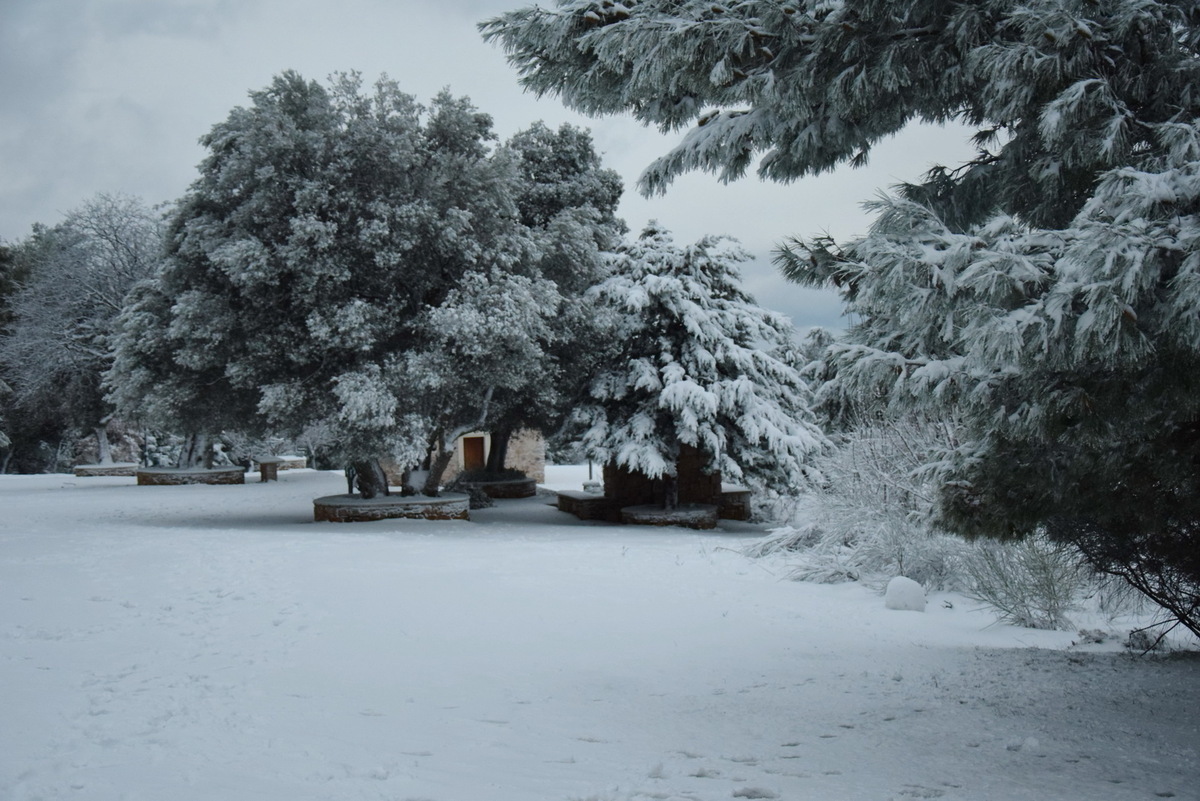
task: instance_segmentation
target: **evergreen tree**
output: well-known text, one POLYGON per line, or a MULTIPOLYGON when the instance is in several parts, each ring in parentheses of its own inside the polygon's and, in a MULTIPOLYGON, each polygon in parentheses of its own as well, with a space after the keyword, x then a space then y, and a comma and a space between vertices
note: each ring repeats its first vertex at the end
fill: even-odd
POLYGON ((1192 118, 1200 11, 1193 2, 1131 2, 1127 0, 990 0, 986 2, 863 0, 852 2, 753 0, 731 3, 690 0, 557 0, 556 8, 525 7, 480 24, 485 37, 502 43, 530 91, 560 96, 569 106, 590 114, 627 113, 667 131, 692 126, 680 144, 643 173, 642 189, 661 192, 674 176, 690 169, 708 169, 727 181, 742 176, 758 158, 759 175, 783 182, 866 161, 874 144, 914 121, 964 123, 977 129, 978 158, 953 168, 935 168, 928 182, 911 189, 920 201, 936 203, 949 223, 960 228, 999 207, 1038 226, 1063 226, 1081 208, 1103 169, 1136 163, 1159 151, 1172 125, 1192 118))
POLYGON ((824 238, 790 243, 778 256, 786 275, 804 283, 839 286, 856 325, 832 356, 836 375, 821 391, 824 403, 841 408, 866 403, 934 413, 952 407, 961 413, 960 445, 926 467, 943 488, 938 517, 957 531, 1019 536, 1040 528, 1079 545, 1097 568, 1123 576, 1200 634, 1200 411, 1195 377, 1200 356, 1196 174, 1199 157, 1200 6, 1191 1, 1071 0, 900 3, 895 0, 709 3, 656 0, 622 3, 567 0, 552 10, 524 8, 483 24, 484 34, 503 43, 527 87, 591 113, 627 112, 667 130, 693 125, 679 146, 645 171, 642 188, 654 192, 685 169, 709 169, 727 180, 742 175, 757 159, 761 176, 786 181, 866 160, 874 143, 914 121, 963 123, 974 128, 978 155, 966 164, 934 167, 926 179, 874 204, 878 218, 866 238, 840 246, 824 238))
POLYGON ((747 480, 778 491, 795 492, 809 480, 806 462, 826 444, 807 409, 808 388, 785 356, 791 350, 792 325, 782 316, 759 308, 738 286, 740 277, 735 265, 747 255, 711 236, 683 249, 674 245, 669 234, 651 225, 616 257, 611 276, 588 293, 594 302, 613 311, 617 352, 593 376, 572 417, 589 457, 656 478, 674 479, 681 445, 693 446, 706 455, 709 467, 732 481, 747 480))
POLYGON ((22 264, 18 290, 10 296, 7 311, 9 322, 0 341, 0 364, 12 388, 14 404, 38 429, 49 423, 65 434, 81 428, 96 433, 100 463, 111 462, 106 429, 114 407, 106 401, 101 379, 112 364, 115 330, 128 290, 156 269, 162 248, 160 219, 135 197, 101 195, 67 214, 63 222, 52 228, 37 225, 32 236, 18 248, 16 261, 22 264))

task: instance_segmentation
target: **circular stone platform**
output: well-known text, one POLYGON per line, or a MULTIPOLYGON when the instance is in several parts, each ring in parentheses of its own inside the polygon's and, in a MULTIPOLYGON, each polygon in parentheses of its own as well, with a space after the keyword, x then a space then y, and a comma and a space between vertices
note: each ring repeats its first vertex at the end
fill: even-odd
POLYGON ((532 478, 519 478, 506 480, 488 481, 466 481, 460 482, 460 486, 478 488, 493 499, 512 499, 534 497, 537 493, 537 481, 532 478))
POLYGON ((438 497, 393 495, 364 499, 357 495, 338 495, 321 497, 314 500, 314 520, 333 522, 358 522, 389 519, 425 519, 432 520, 469 519, 469 496, 463 493, 446 493, 438 497))
POLYGON ((718 506, 709 504, 684 504, 673 510, 667 510, 660 506, 654 505, 630 506, 621 509, 621 522, 628 524, 662 526, 677 526, 695 529, 711 529, 716 527, 718 518, 718 506))
POLYGON ((137 469, 137 485, 181 485, 204 484, 220 485, 245 483, 245 468, 240 466, 233 466, 211 469, 196 468, 190 469, 166 468, 158 467, 137 469))
POLYGON ((124 476, 132 477, 137 474, 140 466, 136 463, 112 463, 106 464, 77 465, 73 468, 74 476, 79 477, 124 476))

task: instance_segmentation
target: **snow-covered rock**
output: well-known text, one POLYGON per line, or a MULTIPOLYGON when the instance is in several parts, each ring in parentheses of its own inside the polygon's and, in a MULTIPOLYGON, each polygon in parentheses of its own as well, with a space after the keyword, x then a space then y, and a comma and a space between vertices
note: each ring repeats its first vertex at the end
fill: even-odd
POLYGON ((926 607, 926 597, 923 587, 917 582, 904 576, 898 576, 891 579, 887 586, 885 594, 885 605, 887 609, 924 612, 926 607))

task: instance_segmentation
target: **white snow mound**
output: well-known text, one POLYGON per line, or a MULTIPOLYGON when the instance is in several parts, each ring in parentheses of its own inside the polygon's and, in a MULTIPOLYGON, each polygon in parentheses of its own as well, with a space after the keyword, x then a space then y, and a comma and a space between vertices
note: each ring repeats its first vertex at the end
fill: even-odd
POLYGON ((898 576, 891 579, 887 586, 885 594, 885 606, 889 609, 896 610, 924 612, 926 607, 926 596, 923 588, 918 582, 903 576, 898 576))

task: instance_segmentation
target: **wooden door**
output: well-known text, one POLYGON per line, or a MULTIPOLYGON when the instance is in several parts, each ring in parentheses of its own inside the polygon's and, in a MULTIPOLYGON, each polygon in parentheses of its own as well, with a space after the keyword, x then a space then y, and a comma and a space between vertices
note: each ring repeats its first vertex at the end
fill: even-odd
POLYGON ((463 470, 468 471, 483 470, 486 464, 485 447, 484 437, 480 436, 463 437, 463 470))

